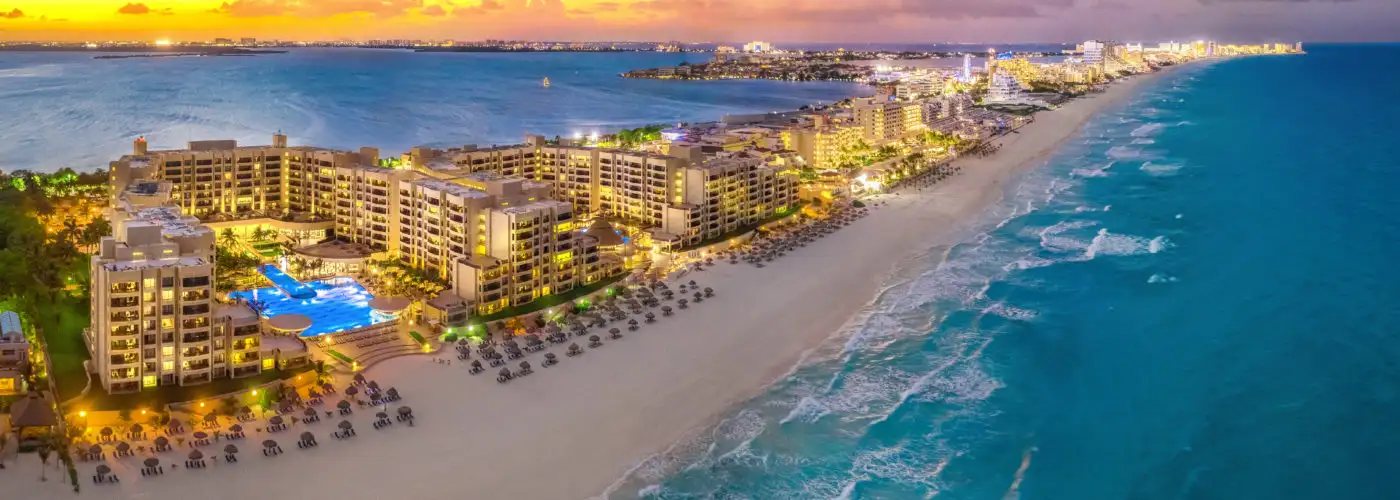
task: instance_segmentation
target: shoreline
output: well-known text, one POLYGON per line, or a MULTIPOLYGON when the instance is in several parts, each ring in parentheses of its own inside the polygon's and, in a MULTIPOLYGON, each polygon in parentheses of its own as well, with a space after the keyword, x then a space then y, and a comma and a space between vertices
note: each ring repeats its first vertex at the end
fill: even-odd
MULTIPOLYGON (((869 216, 761 268, 723 263, 683 277, 715 290, 716 296, 592 350, 509 384, 496 384, 491 373, 469 376, 466 363, 436 364, 422 356, 395 357, 364 372, 367 377, 398 388, 418 416, 418 426, 369 430, 370 411, 359 410, 351 419, 363 432, 345 443, 327 438, 334 424, 311 424, 278 436, 285 446, 304 429, 324 438, 321 448, 289 451, 286 457, 264 458, 248 452, 267 435, 249 434, 242 462, 198 471, 181 471, 150 479, 139 476, 140 456, 106 461, 124 480, 118 485, 92 485, 88 480, 95 463, 78 462, 78 476, 88 494, 126 498, 165 498, 199 488, 209 500, 242 498, 250 477, 276 485, 273 498, 395 496, 410 498, 583 498, 612 492, 658 456, 707 431, 739 405, 752 399, 858 324, 891 276, 918 254, 946 255, 985 210, 1002 199, 1009 180, 1044 162, 1065 141, 1076 136, 1087 121, 1171 69, 1117 83, 1103 93, 1077 99, 996 141, 1003 148, 995 156, 955 160, 963 172, 922 192, 881 196, 869 216)), ((38 476, 38 459, 29 455, 0 475, 17 480, 38 476)), ((33 492, 34 499, 72 495, 50 470, 51 480, 33 492)), ((167 464, 181 461, 181 451, 160 456, 167 464)), ((527 358, 538 366, 539 354, 527 358)))

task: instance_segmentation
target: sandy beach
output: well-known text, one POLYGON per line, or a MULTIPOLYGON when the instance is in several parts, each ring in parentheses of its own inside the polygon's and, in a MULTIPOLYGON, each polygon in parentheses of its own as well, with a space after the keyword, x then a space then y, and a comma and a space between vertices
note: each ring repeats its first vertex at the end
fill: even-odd
MULTIPOLYGON (((999 200, 1013 176, 1040 163, 1097 111, 1122 99, 1156 76, 1139 76, 1110 87, 1106 92, 1073 101, 998 141, 1003 147, 994 157, 959 159, 962 173, 921 192, 883 196, 869 216, 761 268, 723 263, 683 278, 714 289, 717 296, 649 325, 576 358, 565 358, 561 347, 550 348, 562 359, 558 366, 540 369, 541 353, 528 356, 537 374, 505 385, 495 383, 494 370, 471 377, 466 363, 439 364, 422 355, 397 358, 371 368, 366 377, 398 388, 419 419, 414 427, 397 424, 386 430, 371 430, 371 410, 358 410, 352 419, 359 436, 342 442, 329 436, 337 419, 297 426, 277 436, 287 453, 267 459, 255 450, 265 435, 250 433, 239 463, 194 470, 178 469, 148 480, 139 474, 140 456, 107 461, 123 481, 115 485, 92 485, 93 463, 78 463, 84 497, 165 499, 195 496, 209 500, 252 498, 573 499, 599 496, 641 461, 713 425, 718 419, 792 369, 808 351, 835 335, 867 306, 899 262, 914 253, 954 243, 984 209, 999 200), (322 445, 310 450, 295 449, 294 437, 305 429, 316 433, 322 445)), ((39 459, 26 454, 0 473, 0 485, 29 499, 70 498, 72 488, 58 483, 59 469, 49 468, 49 482, 39 483, 39 459)), ((185 452, 162 453, 165 463, 183 463, 185 452)), ((206 454, 223 447, 217 442, 206 454)))

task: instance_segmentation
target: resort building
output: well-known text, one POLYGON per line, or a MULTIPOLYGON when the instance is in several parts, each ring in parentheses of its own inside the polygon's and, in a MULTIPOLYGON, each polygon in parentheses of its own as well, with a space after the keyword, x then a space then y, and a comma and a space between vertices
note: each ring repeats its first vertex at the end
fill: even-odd
POLYGON ((24 377, 29 361, 29 345, 23 331, 21 322, 18 314, 12 311, 2 311, 0 315, 0 396, 19 394, 25 391, 24 377))
POLYGON ((1007 71, 993 71, 988 92, 984 100, 984 104, 1021 105, 1048 108, 1049 104, 1026 95, 1020 83, 1014 75, 1007 71))
POLYGON ((900 102, 868 98, 855 100, 854 113, 856 125, 861 129, 863 139, 873 147, 899 141, 920 127, 923 123, 922 105, 916 102, 900 102))
POLYGON ((817 169, 831 169, 838 168, 845 152, 855 150, 862 141, 861 129, 846 121, 836 120, 824 115, 815 115, 810 126, 794 127, 783 133, 784 148, 795 152, 806 161, 807 166, 817 169))
POLYGON ((132 392, 158 386, 203 384, 217 378, 252 376, 262 372, 258 348, 260 328, 255 315, 251 322, 236 323, 229 316, 217 314, 213 301, 214 233, 194 217, 183 214, 180 206, 142 204, 155 193, 170 192, 168 187, 139 182, 131 186, 135 200, 121 196, 109 211, 114 236, 104 237, 91 261, 91 325, 84 333, 95 373, 104 389, 111 393, 132 392))
POLYGON ((1083 43, 1083 59, 1086 64, 1101 66, 1104 63, 1106 54, 1111 53, 1112 48, 1110 43, 1094 40, 1090 40, 1083 43))
POLYGON ((551 198, 571 205, 576 212, 618 220, 649 230, 652 240, 664 249, 688 246, 725 234, 727 225, 693 224, 690 215, 702 216, 687 204, 723 196, 745 200, 732 206, 749 205, 773 208, 793 206, 796 201, 796 171, 793 164, 776 152, 753 148, 756 142, 778 142, 782 134, 756 130, 740 129, 724 133, 745 146, 733 149, 677 142, 670 146, 671 155, 578 146, 565 143, 547 143, 542 136, 527 136, 525 144, 485 149, 469 147, 445 150, 417 147, 404 158, 415 170, 439 179, 457 179, 484 172, 504 176, 517 176, 548 184, 551 198), (741 185, 690 181, 696 179, 722 180, 730 169, 716 169, 707 162, 742 157, 754 167, 741 185))

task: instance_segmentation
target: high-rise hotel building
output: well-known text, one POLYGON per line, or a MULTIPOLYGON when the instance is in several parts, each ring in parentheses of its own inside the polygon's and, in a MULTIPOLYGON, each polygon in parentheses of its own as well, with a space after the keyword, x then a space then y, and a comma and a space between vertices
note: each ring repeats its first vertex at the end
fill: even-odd
POLYGON ((470 147, 444 150, 416 147, 405 158, 417 171, 439 178, 455 178, 484 171, 503 176, 518 176, 549 184, 552 198, 571 204, 575 210, 599 216, 624 220, 650 229, 652 240, 666 248, 678 248, 697 244, 795 208, 797 200, 797 170, 788 157, 751 151, 720 153, 706 157, 697 147, 674 147, 669 155, 547 143, 542 136, 530 135, 524 144, 481 149, 470 147))
POLYGON ((208 221, 261 217, 305 219, 330 222, 338 239, 360 243, 375 251, 450 280, 457 295, 471 302, 478 314, 487 314, 597 281, 620 270, 622 262, 600 256, 595 238, 574 235, 574 205, 552 199, 553 185, 520 177, 535 177, 536 162, 532 158, 494 156, 495 168, 446 174, 377 167, 378 152, 368 147, 356 152, 286 146, 286 138, 278 134, 270 147, 240 147, 232 141, 199 141, 180 151, 146 151, 144 141, 137 141, 134 154, 112 163, 111 176, 114 190, 161 180, 181 213, 208 221))
POLYGON ((221 309, 213 302, 214 250, 215 234, 194 217, 182 214, 181 207, 157 204, 168 197, 168 183, 136 183, 118 197, 109 213, 114 235, 101 240, 98 253, 91 258, 91 325, 84 333, 96 374, 104 388, 111 393, 133 392, 156 386, 203 384, 217 378, 254 376, 262 372, 258 319, 231 309, 221 309))

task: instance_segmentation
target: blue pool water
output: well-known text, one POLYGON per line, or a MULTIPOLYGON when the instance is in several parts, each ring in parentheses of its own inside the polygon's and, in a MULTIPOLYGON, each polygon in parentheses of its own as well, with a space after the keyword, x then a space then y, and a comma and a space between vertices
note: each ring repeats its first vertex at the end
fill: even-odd
POLYGON ((302 285, 314 293, 313 298, 298 298, 290 297, 277 287, 269 287, 230 293, 233 298, 251 301, 260 301, 267 305, 262 314, 268 318, 281 314, 302 314, 312 319, 312 326, 302 333, 303 337, 317 336, 370 325, 385 321, 383 317, 374 312, 368 305, 373 296, 360 284, 348 277, 308 282, 302 285))
POLYGON ((1400 269, 1393 265, 1400 252, 1400 140, 1400 46, 1311 46, 1309 55, 1249 58, 1194 65, 1162 77, 1123 104, 1107 110, 1045 164, 1020 178, 963 242, 946 253, 933 249, 903 269, 851 328, 798 370, 730 414, 706 436, 646 462, 618 486, 613 496, 673 499, 937 499, 1154 500, 1396 498, 1400 487, 1400 307, 1400 269))
POLYGON ((265 264, 259 267, 259 272, 266 277, 278 288, 291 298, 298 299, 305 299, 315 297, 317 293, 315 289, 293 278, 280 269, 270 264, 265 264))

